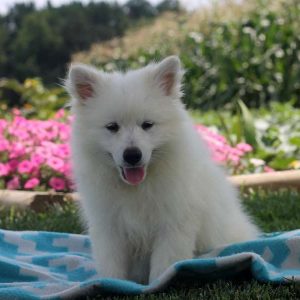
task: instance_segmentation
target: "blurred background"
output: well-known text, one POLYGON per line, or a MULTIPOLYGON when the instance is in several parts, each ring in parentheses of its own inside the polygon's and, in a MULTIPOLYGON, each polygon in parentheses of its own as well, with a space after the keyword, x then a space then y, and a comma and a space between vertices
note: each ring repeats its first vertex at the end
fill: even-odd
MULTIPOLYGON (((0 0, 0 117, 2 121, 2 137, 14 150, 21 146, 12 145, 13 140, 22 143, 32 135, 26 133, 20 141, 12 129, 17 115, 25 120, 57 120, 66 123, 70 112, 62 109, 69 99, 61 86, 70 62, 80 62, 92 64, 107 72, 140 67, 171 54, 179 55, 186 70, 184 81, 184 95, 183 100, 197 124, 202 124, 198 128, 214 149, 214 158, 225 165, 230 174, 248 173, 300 168, 300 3, 296 0, 233 0, 199 1, 177 0, 82 1, 52 0, 20 1, 0 0), (242 142, 250 147, 236 147, 242 142), (220 135, 219 141, 215 134, 220 135)), ((70 172, 62 173, 54 162, 45 164, 45 157, 40 159, 36 178, 62 178, 70 172)), ((15 167, 6 168, 0 165, 0 186, 5 187, 19 174, 14 171, 15 167)), ((0 162, 6 166, 13 158, 9 157, 8 148, 0 144, 0 162)), ((16 155, 19 161, 31 161, 27 154, 34 148, 16 155)), ((23 183, 12 187, 24 186, 29 177, 25 169, 20 179, 23 183)), ((55 144, 65 142, 54 136, 48 141, 55 144)), ((32 187, 46 189, 49 184, 40 185, 32 187)), ((54 159, 61 158, 54 155, 54 159)))

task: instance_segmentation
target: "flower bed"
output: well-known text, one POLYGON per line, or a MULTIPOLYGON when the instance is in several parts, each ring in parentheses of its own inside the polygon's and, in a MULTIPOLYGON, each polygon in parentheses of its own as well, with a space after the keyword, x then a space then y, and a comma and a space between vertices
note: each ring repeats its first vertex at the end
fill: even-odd
MULTIPOLYGON (((65 192, 74 190, 73 184, 71 179, 70 152, 69 142, 71 117, 66 116, 63 110, 58 111, 54 118, 46 121, 40 120, 30 120, 23 117, 18 110, 14 110, 12 115, 6 119, 0 119, 0 188, 17 190, 18 189, 44 191, 51 189, 65 192)), ((249 144, 241 143, 231 147, 224 137, 204 126, 200 125, 195 126, 198 133, 201 134, 211 150, 213 159, 218 163, 227 167, 229 173, 242 173, 249 160, 247 153, 252 152, 252 148, 249 144)))
POLYGON ((10 119, 0 119, 0 164, 1 188, 12 189, 39 190, 44 190, 53 189, 57 191, 67 191, 72 189, 70 162, 69 163, 70 151, 68 143, 70 135, 70 118, 61 119, 65 116, 62 111, 56 114, 54 119, 45 121, 37 120, 29 120, 21 116, 16 109, 10 119))

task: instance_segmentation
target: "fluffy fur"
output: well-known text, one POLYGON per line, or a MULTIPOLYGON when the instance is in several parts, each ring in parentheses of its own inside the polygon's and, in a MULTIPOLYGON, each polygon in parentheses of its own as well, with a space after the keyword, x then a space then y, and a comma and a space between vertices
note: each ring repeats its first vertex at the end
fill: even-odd
POLYGON ((92 242, 92 251, 96 268, 101 276, 126 279, 144 283, 153 282, 168 266, 177 261, 194 257, 195 252, 202 253, 221 245, 255 238, 259 232, 242 209, 235 191, 228 183, 223 173, 212 161, 206 146, 194 129, 192 122, 180 100, 181 81, 183 72, 178 57, 172 56, 159 63, 149 65, 143 68, 123 73, 105 73, 89 66, 77 64, 70 67, 66 85, 72 99, 72 109, 75 115, 72 131, 72 153, 76 184, 81 198, 81 204, 92 242), (143 176, 138 178, 138 184, 129 184, 121 170, 128 167, 124 161, 124 151, 129 147, 135 147, 141 150, 142 157, 138 165, 143 176), (151 122, 152 128, 143 129, 142 124, 146 121, 151 122), (120 127, 115 132, 108 126, 113 123, 120 127))

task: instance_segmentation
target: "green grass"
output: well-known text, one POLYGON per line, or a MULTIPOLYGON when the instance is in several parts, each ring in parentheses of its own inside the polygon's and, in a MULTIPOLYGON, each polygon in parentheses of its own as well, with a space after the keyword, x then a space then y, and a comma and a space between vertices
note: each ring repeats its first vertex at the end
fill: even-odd
MULTIPOLYGON (((167 299, 253 299, 300 299, 300 285, 295 283, 283 286, 259 283, 249 278, 238 278, 238 279, 214 281, 212 282, 187 282, 179 281, 175 282, 163 292, 153 295, 145 295, 132 297, 101 295, 93 299, 105 299, 118 300, 133 299, 137 300, 148 299, 158 300, 167 299)), ((253 217, 255 221, 263 231, 267 232, 289 230, 300 228, 300 193, 295 191, 282 190, 277 192, 273 192, 257 191, 243 195, 243 201, 247 210, 253 217)), ((69 204, 62 207, 58 206, 42 213, 37 213, 29 210, 25 211, 0 209, 0 228, 14 230, 36 230, 59 231, 74 233, 82 233, 84 230, 80 223, 76 208, 74 204, 69 204)))

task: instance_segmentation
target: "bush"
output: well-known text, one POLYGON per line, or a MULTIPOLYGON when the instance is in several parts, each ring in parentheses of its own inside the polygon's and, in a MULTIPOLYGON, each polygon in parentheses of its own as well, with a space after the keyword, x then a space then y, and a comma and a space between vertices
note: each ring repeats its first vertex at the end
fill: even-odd
POLYGON ((221 107, 235 100, 240 99, 249 107, 256 107, 267 104, 272 100, 285 102, 292 99, 300 106, 300 85, 299 81, 300 71, 300 29, 299 25, 300 5, 295 2, 287 1, 289 4, 283 4, 280 11, 271 11, 263 6, 249 14, 248 18, 238 22, 212 24, 209 33, 205 34, 198 32, 190 33, 186 40, 185 49, 182 53, 183 62, 189 67, 186 76, 186 102, 190 107, 201 108, 221 107))
POLYGON ((36 78, 30 78, 25 80, 23 84, 15 80, 10 80, 4 79, 0 80, 0 117, 6 115, 11 108, 16 107, 21 109, 24 116, 28 118, 47 119, 53 117, 56 111, 63 107, 67 103, 68 99, 67 95, 62 87, 48 88, 45 87, 40 79, 36 78))
POLYGON ((120 51, 120 56, 112 58, 108 61, 99 61, 99 56, 90 57, 90 62, 108 71, 119 69, 135 68, 179 51, 186 72, 185 79, 185 92, 184 101, 189 108, 199 109, 222 108, 226 106, 235 107, 235 103, 240 99, 249 107, 258 107, 262 105, 268 105, 270 101, 286 102, 292 100, 294 104, 300 106, 300 29, 299 25, 300 19, 300 4, 293 0, 288 0, 284 2, 277 2, 275 9, 272 1, 257 1, 256 8, 249 11, 246 17, 228 21, 221 21, 215 20, 205 26, 205 31, 201 28, 197 31, 186 31, 185 26, 177 26, 179 31, 174 36, 173 41, 153 45, 145 49, 141 49, 135 54, 124 58, 121 53, 129 51, 120 51))
MULTIPOLYGON (((255 158, 255 160, 250 160, 250 164, 246 168, 248 172, 257 172, 257 168, 252 169, 254 165, 263 167, 267 166, 277 170, 294 169, 300 169, 300 109, 294 108, 291 102, 282 104, 277 102, 271 102, 268 108, 252 109, 251 113, 254 130, 253 134, 255 138, 256 144, 253 148, 251 154, 251 158, 255 158)), ((217 132, 225 136, 228 141, 233 145, 245 140, 245 136, 243 133, 243 120, 239 114, 234 115, 228 111, 222 112, 213 110, 203 113, 194 111, 192 114, 196 120, 200 123, 210 127, 212 126, 216 128, 217 132)))

